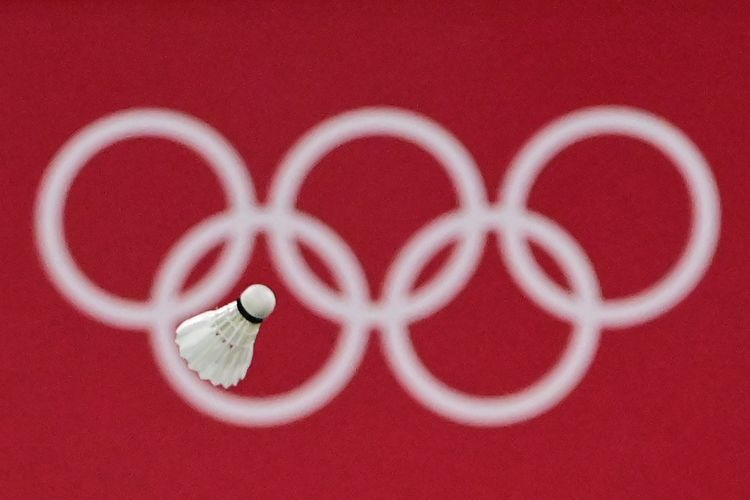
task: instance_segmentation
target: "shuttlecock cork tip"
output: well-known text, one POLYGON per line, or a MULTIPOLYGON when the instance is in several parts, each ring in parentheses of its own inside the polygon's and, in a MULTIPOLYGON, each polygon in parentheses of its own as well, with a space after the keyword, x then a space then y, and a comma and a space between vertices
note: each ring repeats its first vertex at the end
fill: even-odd
POLYGON ((238 306, 241 306, 240 312, 245 312, 253 318, 259 320, 254 322, 259 322, 265 320, 273 311, 276 304, 276 299, 274 294, 270 288, 261 284, 253 284, 243 291, 238 301, 238 306))

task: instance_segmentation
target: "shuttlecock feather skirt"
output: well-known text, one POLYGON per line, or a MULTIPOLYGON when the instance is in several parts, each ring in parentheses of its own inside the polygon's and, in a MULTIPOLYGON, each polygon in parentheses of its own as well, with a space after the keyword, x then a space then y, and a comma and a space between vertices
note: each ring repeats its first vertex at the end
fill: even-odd
POLYGON ((201 379, 210 381, 214 385, 220 385, 227 388, 235 385, 245 377, 252 360, 255 340, 260 326, 249 322, 239 314, 235 304, 229 304, 219 309, 202 313, 178 325, 176 340, 179 350, 180 356, 186 360, 189 368, 197 372, 201 379))

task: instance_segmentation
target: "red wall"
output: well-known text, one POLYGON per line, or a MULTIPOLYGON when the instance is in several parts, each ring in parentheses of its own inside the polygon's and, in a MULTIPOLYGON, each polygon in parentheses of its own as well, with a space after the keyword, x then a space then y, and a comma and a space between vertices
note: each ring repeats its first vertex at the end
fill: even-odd
MULTIPOLYGON (((545 2, 409 4, 397 2, 228 4, 21 2, 0 5, 0 150, 4 260, 0 497, 13 498, 744 498, 750 485, 748 462, 748 249, 750 9, 740 3, 588 6, 545 2), (202 383, 180 365, 169 336, 175 322, 194 312, 226 303, 251 282, 269 283, 278 296, 278 309, 262 329, 248 377, 228 394, 202 383), (226 213, 228 190, 257 211, 226 227, 235 233, 240 270, 209 276, 207 299, 185 310, 185 295, 157 289, 179 239, 212 214, 226 213), (139 108, 160 108, 183 131, 195 125, 226 153, 232 175, 222 184, 196 151, 164 138, 136 136, 103 149, 68 184, 55 178, 85 127, 111 115, 141 132, 161 120, 139 108), (275 213, 273 188, 289 165, 284 158, 315 126, 370 127, 321 158, 308 175, 289 174, 301 184, 295 209, 275 213), (396 266, 420 228, 462 205, 466 219, 456 225, 467 257, 466 274, 446 279, 440 269, 454 269, 444 250, 424 273, 413 265, 396 266), (573 126, 592 128, 551 158, 530 187, 527 209, 512 209, 525 152, 573 126), (304 253, 322 284, 288 264, 274 239, 305 226, 313 239, 304 253), (569 293, 532 278, 508 248, 526 235, 542 245, 535 253, 542 265, 569 293), (432 276, 456 286, 417 315, 418 292, 387 290, 408 272, 436 291, 432 276), (52 244, 60 219, 64 224, 63 244, 92 285, 94 297, 58 268, 61 250, 52 244), (687 248, 690 266, 676 283, 664 281, 687 248), (451 178, 434 154, 442 147, 460 165, 451 178), (241 234, 247 221, 265 226, 257 239, 241 234), (643 292, 675 284, 662 303, 643 292), (428 138, 427 150, 405 139, 410 134, 428 138), (241 263, 248 241, 256 242, 248 266, 241 263), (536 296, 529 283, 546 285, 536 296)), ((211 266, 215 252, 197 264, 186 288, 211 266)), ((428 242, 421 266, 442 246, 428 242)), ((187 249, 196 261, 205 254, 187 249)))

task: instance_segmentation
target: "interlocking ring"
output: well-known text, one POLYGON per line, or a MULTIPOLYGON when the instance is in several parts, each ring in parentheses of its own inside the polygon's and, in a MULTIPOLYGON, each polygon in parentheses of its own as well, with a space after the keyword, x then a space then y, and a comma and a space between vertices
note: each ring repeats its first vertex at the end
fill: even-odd
POLYGON ((210 126, 186 114, 160 109, 138 109, 120 112, 95 121, 74 135, 54 157, 39 187, 35 212, 36 241, 42 261, 54 285, 74 306, 98 320, 120 328, 150 330, 153 353, 169 385, 195 409, 223 421, 243 426, 270 426, 295 421, 323 407, 345 387, 359 366, 374 326, 381 334, 384 354, 398 381, 417 401, 446 418, 469 425, 484 426, 507 425, 535 417, 556 405, 572 391, 586 372, 594 356, 602 328, 621 328, 645 322, 672 308, 696 286, 713 258, 720 226, 719 194, 709 165, 689 138, 662 118, 634 108, 603 106, 575 111, 547 125, 526 144, 512 162, 496 202, 488 202, 476 162, 458 139, 436 122, 410 111, 385 107, 361 108, 327 119, 306 133, 283 158, 265 204, 257 202, 247 167, 228 141, 210 126), (591 262, 575 240, 556 223, 525 206, 536 176, 557 153, 579 140, 603 134, 625 135, 650 143, 671 159, 686 182, 693 202, 691 233, 683 254, 666 276, 642 292, 618 299, 604 299, 591 262), (161 137, 184 144, 199 153, 216 173, 227 195, 228 209, 195 225, 172 247, 158 268, 149 301, 140 302, 118 297, 98 287, 80 270, 67 247, 62 224, 67 194, 78 172, 95 153, 118 141, 139 136, 161 137), (217 304, 247 265, 258 232, 268 234, 273 262, 286 286, 305 307, 342 326, 338 342, 323 367, 299 387, 283 394, 266 397, 238 396, 203 383, 186 368, 173 344, 174 325, 186 316, 217 304), (419 359, 409 337, 409 324, 429 316, 452 301, 474 275, 489 232, 495 232, 513 281, 541 309, 572 324, 570 342, 554 366, 536 382, 515 393, 498 396, 477 396, 460 392, 434 377, 419 359), (372 298, 362 264, 347 243, 328 225, 295 207, 297 196, 305 177, 326 154, 348 141, 369 136, 389 136, 412 143, 429 152, 444 169, 457 191, 458 207, 422 227, 400 250, 388 268, 379 299, 372 298), (529 250, 528 240, 536 242, 558 262, 572 287, 565 291, 544 273, 529 250), (215 265, 200 282, 181 294, 186 277, 203 255, 222 242, 228 244, 215 265), (341 292, 333 291, 310 270, 299 252, 299 242, 306 244, 328 265, 341 292), (418 274, 437 252, 454 242, 458 243, 444 268, 417 290, 413 289, 418 274))

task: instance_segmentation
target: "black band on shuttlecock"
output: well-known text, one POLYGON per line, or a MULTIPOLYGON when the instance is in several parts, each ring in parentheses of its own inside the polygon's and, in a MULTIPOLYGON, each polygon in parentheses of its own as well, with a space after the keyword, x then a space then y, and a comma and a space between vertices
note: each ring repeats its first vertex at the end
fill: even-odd
POLYGON ((236 304, 238 310, 243 317, 251 323, 256 324, 262 323, 263 319, 254 316, 249 313, 243 306, 240 299, 237 299, 236 304))

